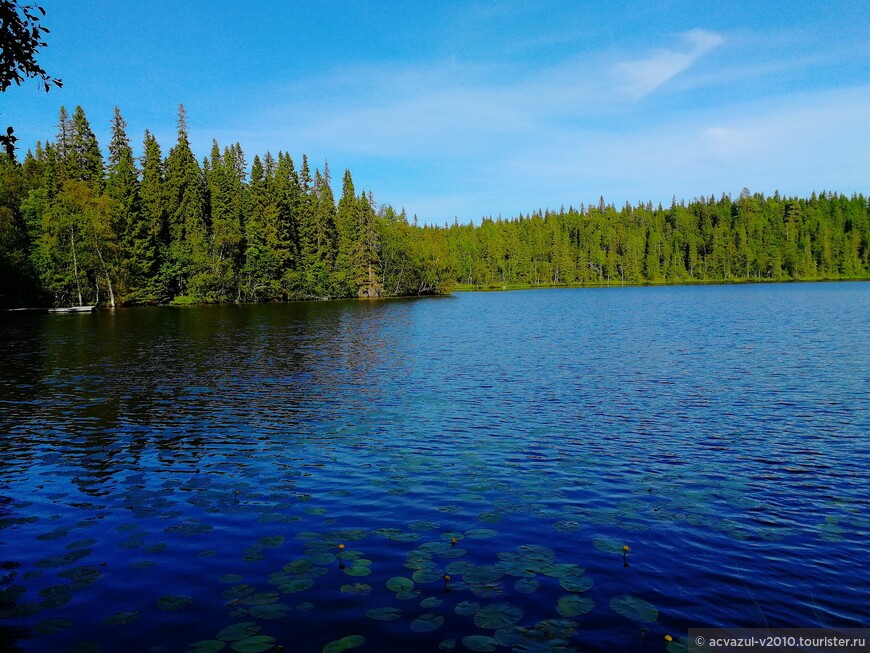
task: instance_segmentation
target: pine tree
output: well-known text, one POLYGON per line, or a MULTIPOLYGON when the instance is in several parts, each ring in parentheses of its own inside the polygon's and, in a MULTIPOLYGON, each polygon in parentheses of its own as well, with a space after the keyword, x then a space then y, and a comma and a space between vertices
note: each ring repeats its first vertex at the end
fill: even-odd
POLYGON ((64 144, 65 154, 64 158, 67 178, 72 180, 83 181, 97 194, 102 193, 104 168, 102 156, 98 143, 81 106, 77 106, 74 112, 70 123, 68 144, 64 144))
POLYGON ((165 169, 161 149, 155 137, 147 129, 144 136, 142 164, 142 177, 140 187, 140 217, 146 237, 141 241, 142 249, 134 254, 142 280, 140 295, 143 302, 167 302, 173 297, 172 280, 178 275, 172 266, 168 249, 169 241, 167 219, 167 206, 165 188, 165 169))
POLYGON ((174 276, 172 289, 179 295, 191 294, 198 298, 208 285, 207 274, 210 261, 209 242, 206 219, 206 192, 205 181, 199 165, 190 148, 185 111, 183 105, 179 105, 178 116, 178 141, 170 152, 166 162, 167 209, 169 229, 169 255, 174 276))

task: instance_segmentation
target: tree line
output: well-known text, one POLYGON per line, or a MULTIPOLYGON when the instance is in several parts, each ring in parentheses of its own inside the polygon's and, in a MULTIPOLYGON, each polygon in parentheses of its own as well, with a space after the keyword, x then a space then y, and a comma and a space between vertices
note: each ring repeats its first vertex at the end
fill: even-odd
POLYGON ((726 195, 654 207, 650 203, 618 209, 601 199, 597 206, 540 211, 510 219, 485 218, 479 224, 421 225, 388 205, 377 207, 372 193, 356 192, 350 170, 344 172, 340 197, 336 203, 328 163, 312 172, 306 154, 297 168, 289 153, 255 155, 249 167, 239 143, 222 148, 214 142, 209 156, 198 162, 191 149, 184 107, 179 106, 177 140, 166 156, 153 134, 145 131, 141 158, 134 157, 121 112, 115 108, 106 160, 81 106, 70 115, 61 107, 55 140, 39 144, 19 163, 12 154, 0 155, 0 304, 4 306, 97 304, 110 306, 194 302, 241 302, 350 297, 368 298, 442 293, 457 285, 480 287, 862 278, 870 277, 870 215, 865 197, 820 193, 804 199, 744 193, 735 201, 726 195))

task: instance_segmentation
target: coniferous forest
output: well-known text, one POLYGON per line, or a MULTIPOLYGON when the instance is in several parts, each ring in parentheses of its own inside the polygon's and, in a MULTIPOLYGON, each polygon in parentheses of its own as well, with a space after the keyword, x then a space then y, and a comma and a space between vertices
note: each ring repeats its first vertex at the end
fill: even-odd
POLYGON ((107 306, 202 302, 246 302, 349 297, 369 298, 443 293, 458 285, 480 287, 852 279, 870 277, 870 217, 867 198, 822 192, 806 198, 767 197, 744 190, 736 201, 726 195, 655 207, 650 203, 618 208, 607 204, 532 213, 509 219, 484 218, 479 224, 421 225, 389 206, 377 206, 372 193, 357 192, 349 170, 344 172, 337 202, 328 164, 313 171, 305 154, 296 164, 288 153, 255 155, 249 165, 239 144, 221 147, 214 142, 209 156, 198 162, 191 149, 185 112, 179 107, 177 140, 166 153, 150 132, 145 132, 141 158, 135 158, 122 114, 115 110, 106 160, 81 106, 70 115, 61 107, 55 140, 38 144, 19 161, 0 154, 0 307, 97 304, 107 306))

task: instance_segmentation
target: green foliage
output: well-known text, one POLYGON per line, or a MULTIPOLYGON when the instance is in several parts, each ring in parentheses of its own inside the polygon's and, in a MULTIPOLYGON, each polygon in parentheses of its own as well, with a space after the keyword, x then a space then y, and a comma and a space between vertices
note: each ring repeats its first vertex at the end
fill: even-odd
POLYGON ((446 293, 452 288, 506 288, 547 286, 868 278, 870 274, 870 215, 866 198, 822 193, 806 199, 744 193, 736 200, 713 197, 655 207, 650 203, 618 209, 601 199, 596 206, 534 212, 511 219, 484 218, 479 224, 421 225, 389 206, 377 207, 371 193, 357 193, 350 171, 343 172, 341 199, 335 204, 328 164, 312 175, 305 154, 298 172, 289 154, 255 156, 249 172, 239 144, 221 149, 216 141, 200 166, 190 148, 184 107, 179 107, 178 140, 165 159, 154 136, 146 130, 141 160, 135 160, 119 109, 114 114, 106 164, 81 106, 71 116, 61 107, 55 141, 27 153, 22 164, 0 154, 0 305, 105 303, 109 305, 251 301, 348 297, 368 298, 446 293))

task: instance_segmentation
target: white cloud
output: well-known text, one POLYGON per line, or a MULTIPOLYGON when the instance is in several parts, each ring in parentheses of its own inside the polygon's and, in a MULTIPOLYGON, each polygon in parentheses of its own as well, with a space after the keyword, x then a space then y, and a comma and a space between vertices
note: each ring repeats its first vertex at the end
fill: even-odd
POLYGON ((724 42, 724 37, 705 30, 696 29, 678 35, 683 44, 682 48, 657 51, 649 57, 617 63, 611 70, 620 90, 633 97, 642 97, 647 95, 659 86, 687 69, 704 55, 724 42))

